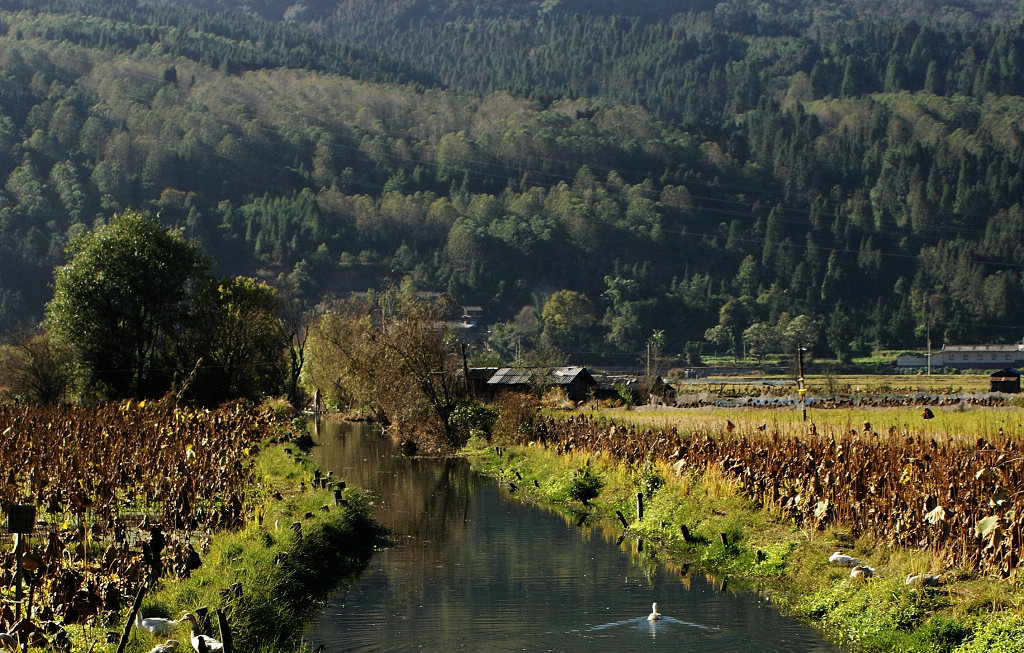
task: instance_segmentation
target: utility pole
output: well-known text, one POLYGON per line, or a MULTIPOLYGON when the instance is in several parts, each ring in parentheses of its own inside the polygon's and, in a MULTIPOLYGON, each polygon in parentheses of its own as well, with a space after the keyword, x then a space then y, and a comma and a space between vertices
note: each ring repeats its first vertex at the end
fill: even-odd
POLYGON ((930 376, 931 372, 931 362, 932 356, 931 351, 930 328, 930 317, 928 311, 928 305, 926 300, 925 308, 926 324, 927 355, 927 375, 930 376))
POLYGON ((475 400, 475 396, 472 384, 471 385, 467 358, 467 347, 465 342, 459 342, 460 348, 466 395, 475 400))
POLYGON ((801 344, 797 346, 798 366, 798 377, 797 381, 798 385, 798 392, 800 399, 802 410, 802 418, 805 422, 807 418, 806 407, 806 389, 804 385, 803 362, 803 352, 807 350, 801 344))

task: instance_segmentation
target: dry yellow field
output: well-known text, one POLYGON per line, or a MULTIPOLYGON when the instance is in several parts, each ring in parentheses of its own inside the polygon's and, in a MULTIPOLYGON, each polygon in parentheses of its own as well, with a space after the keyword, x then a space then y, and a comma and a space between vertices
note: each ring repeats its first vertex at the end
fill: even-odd
MULTIPOLYGON (((805 385, 810 393, 818 395, 840 394, 844 395, 879 394, 908 394, 922 392, 937 394, 982 393, 989 391, 990 384, 988 372, 959 374, 896 374, 888 375, 850 374, 825 375, 817 374, 805 374, 805 385)), ((675 387, 682 393, 719 393, 731 396, 765 393, 775 395, 795 392, 796 382, 795 375, 783 377, 767 377, 739 376, 727 378, 716 378, 680 380, 674 382, 675 387)))
POLYGON ((924 407, 808 409, 806 422, 802 418, 801 408, 678 408, 655 406, 629 409, 600 407, 590 404, 581 411, 596 420, 611 422, 621 425, 634 425, 639 429, 668 430, 674 427, 679 431, 724 436, 729 433, 728 424, 733 423, 733 433, 750 435, 758 431, 775 432, 788 436, 806 435, 813 429, 820 434, 847 434, 854 430, 861 433, 869 423, 871 431, 885 437, 892 433, 940 439, 949 438, 971 444, 979 438, 993 438, 1001 433, 1014 438, 1024 438, 1024 408, 1012 406, 968 406, 934 406, 930 408, 934 416, 931 420, 922 418, 924 407))
POLYGON ((796 397, 795 379, 743 377, 683 381, 674 383, 678 393, 699 400, 700 407, 645 406, 632 408, 612 408, 594 403, 588 404, 581 410, 595 419, 646 429, 676 430, 710 435, 769 433, 798 436, 814 432, 824 435, 866 431, 865 425, 870 425, 870 431, 879 435, 906 434, 931 438, 952 438, 970 443, 1002 434, 1013 437, 1024 437, 1024 409, 1019 404, 990 406, 970 401, 947 400, 938 405, 934 401, 928 406, 934 417, 923 419, 924 405, 900 405, 905 397, 921 393, 937 396, 980 395, 989 391, 989 375, 985 373, 961 374, 847 375, 807 375, 805 379, 808 400, 838 397, 842 400, 854 399, 852 407, 826 408, 809 401, 805 422, 800 405, 792 403, 778 407, 710 407, 717 399, 732 401, 746 397, 796 397), (881 407, 855 405, 864 397, 883 398, 881 407))

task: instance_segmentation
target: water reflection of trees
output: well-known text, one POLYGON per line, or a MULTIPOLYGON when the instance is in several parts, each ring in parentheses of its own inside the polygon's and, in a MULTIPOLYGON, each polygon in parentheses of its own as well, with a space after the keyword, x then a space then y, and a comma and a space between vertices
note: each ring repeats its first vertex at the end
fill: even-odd
POLYGON ((743 590, 740 586, 730 587, 726 577, 709 573, 696 567, 689 561, 673 556, 658 555, 661 551, 658 546, 624 531, 614 522, 595 518, 589 513, 580 511, 572 507, 543 505, 537 506, 560 517, 566 525, 577 530, 584 540, 601 540, 616 547, 629 557, 632 567, 640 570, 650 582, 659 570, 666 571, 678 578, 684 588, 690 591, 695 573, 703 583, 720 591, 734 594, 743 590))
POLYGON ((316 462, 350 484, 372 490, 378 518, 394 532, 400 544, 381 554, 369 573, 341 597, 317 636, 346 649, 397 650, 463 648, 513 650, 576 650, 591 637, 629 637, 637 625, 648 628, 645 618, 652 600, 658 600, 663 614, 694 625, 687 633, 712 632, 715 642, 703 636, 700 647, 680 647, 711 651, 742 650, 768 633, 783 642, 818 641, 817 637, 758 604, 756 598, 736 591, 731 580, 724 592, 723 582, 672 558, 654 541, 640 542, 630 535, 618 541, 623 529, 595 519, 555 510, 561 519, 549 519, 538 510, 514 508, 521 497, 471 471, 465 461, 397 457, 394 442, 363 425, 327 425, 316 438, 325 445, 313 450, 316 462), (601 631, 608 621, 630 625, 601 631))
POLYGON ((374 517, 394 534, 395 538, 413 546, 428 542, 438 543, 457 538, 470 510, 470 499, 473 491, 486 480, 472 473, 469 464, 463 459, 422 459, 397 455, 397 445, 374 425, 363 423, 339 423, 321 421, 316 430, 316 446, 311 454, 316 462, 324 471, 333 471, 335 476, 355 487, 368 491, 374 504, 374 517))
MULTIPOLYGON (((471 515, 473 494, 487 479, 471 472, 470 465, 462 458, 422 459, 397 455, 397 444, 372 423, 337 423, 324 420, 317 425, 313 458, 321 468, 354 486, 369 492, 375 504, 374 517, 393 533, 395 540, 409 547, 423 548, 428 556, 440 556, 438 544, 451 541, 458 542, 471 515)), ((650 580, 656 575, 659 567, 676 576, 685 588, 690 589, 693 573, 697 572, 708 585, 719 588, 728 587, 724 580, 698 571, 685 561, 659 555, 657 545, 626 534, 613 523, 592 518, 589 513, 560 507, 540 506, 559 517, 586 540, 597 539, 613 544, 629 556, 631 565, 650 580)), ((420 566, 426 561, 410 551, 410 562, 420 566)), ((510 561, 511 566, 529 566, 529 560, 510 561)), ((557 550, 548 552, 549 556, 558 554, 557 550)))

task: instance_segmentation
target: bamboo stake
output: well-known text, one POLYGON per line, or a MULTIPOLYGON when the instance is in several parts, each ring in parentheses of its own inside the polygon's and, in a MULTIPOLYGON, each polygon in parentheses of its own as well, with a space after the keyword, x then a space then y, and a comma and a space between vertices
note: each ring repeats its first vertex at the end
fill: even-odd
POLYGON ((22 571, 23 549, 21 537, 21 532, 14 532, 16 564, 15 575, 16 590, 15 594, 16 606, 16 619, 20 620, 22 609, 21 603, 23 594, 22 589, 22 582, 23 570, 22 571))
POLYGON ((116 653, 124 653, 126 647, 129 641, 131 629, 134 624, 136 615, 140 609, 143 598, 148 588, 148 583, 143 583, 136 596, 130 611, 117 648, 116 653))

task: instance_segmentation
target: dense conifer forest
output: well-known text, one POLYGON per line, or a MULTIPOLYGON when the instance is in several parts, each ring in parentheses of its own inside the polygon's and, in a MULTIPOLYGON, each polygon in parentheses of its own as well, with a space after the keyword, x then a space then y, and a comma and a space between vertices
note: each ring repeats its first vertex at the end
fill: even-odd
POLYGON ((73 238, 126 208, 150 211, 200 244, 221 274, 257 274, 310 306, 327 297, 401 281, 483 307, 494 328, 491 345, 507 360, 531 343, 567 352, 637 352, 653 338, 667 351, 772 353, 811 338, 816 352, 844 359, 876 349, 921 349, 925 343, 1017 342, 1024 334, 1024 8, 1013 2, 847 2, 657 2, 503 1, 365 0, 257 1, 0 0, 0 331, 35 325, 52 295, 53 272, 73 238))

